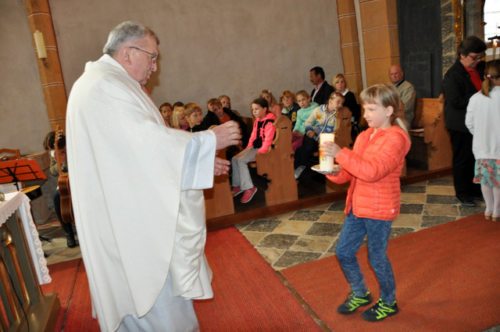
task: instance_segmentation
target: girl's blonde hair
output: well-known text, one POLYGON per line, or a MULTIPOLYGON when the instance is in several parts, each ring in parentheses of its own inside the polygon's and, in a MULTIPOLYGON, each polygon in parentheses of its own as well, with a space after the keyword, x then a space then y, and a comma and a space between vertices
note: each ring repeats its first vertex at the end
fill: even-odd
POLYGON ((375 84, 363 90, 360 95, 361 100, 363 104, 367 103, 378 104, 387 107, 391 106, 393 108, 393 112, 391 116, 391 124, 396 124, 398 125, 407 132, 407 128, 403 121, 404 117, 403 110, 401 106, 402 104, 398 92, 394 86, 385 84, 375 84))
POLYGON ((263 89, 261 92, 260 97, 263 97, 264 94, 266 94, 270 96, 271 101, 271 105, 269 105, 270 108, 271 106, 272 105, 277 104, 277 100, 276 99, 270 90, 266 89, 263 89))
POLYGON ((172 113, 171 122, 173 128, 181 129, 180 123, 179 119, 181 115, 184 115, 185 109, 183 106, 175 106, 172 113))
POLYGON ((333 81, 333 85, 337 84, 341 79, 344 80, 344 81, 347 87, 347 82, 344 75, 342 73, 338 73, 335 77, 333 81))
POLYGON ((492 60, 488 62, 487 63, 485 69, 485 78, 483 82, 482 81, 482 86, 481 90, 482 94, 489 97, 489 95, 491 91, 495 85, 493 82, 494 79, 500 79, 500 59, 496 59, 498 60, 492 60))
POLYGON ((296 93, 296 97, 300 96, 300 95, 307 99, 311 98, 310 97, 309 93, 308 92, 304 90, 301 90, 296 93))
POLYGON ((339 98, 345 101, 345 97, 339 92, 332 92, 329 97, 329 99, 339 98))
POLYGON ((184 115, 187 117, 189 117, 192 113, 197 112, 203 113, 203 112, 200 106, 197 104, 193 102, 189 102, 191 103, 187 103, 184 107, 184 115))
POLYGON ((281 97, 283 98, 284 97, 293 97, 291 98, 295 100, 295 94, 289 90, 285 90, 285 92, 284 90, 281 97))

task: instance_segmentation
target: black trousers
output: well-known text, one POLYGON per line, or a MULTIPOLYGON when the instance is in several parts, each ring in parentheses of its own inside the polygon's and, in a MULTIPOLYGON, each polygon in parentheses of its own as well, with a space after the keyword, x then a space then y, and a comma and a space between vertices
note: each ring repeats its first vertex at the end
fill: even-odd
POLYGON ((304 166, 308 167, 313 165, 315 161, 314 158, 314 153, 318 151, 319 146, 317 141, 311 138, 304 134, 303 142, 302 146, 296 150, 295 154, 294 165, 294 169, 300 166, 304 166))
POLYGON ((450 135, 451 142, 453 153, 452 168, 453 166, 453 179, 456 196, 461 198, 475 196, 481 196, 481 192, 480 185, 473 183, 475 160, 472 150, 472 135, 471 133, 452 130, 448 130, 450 135))

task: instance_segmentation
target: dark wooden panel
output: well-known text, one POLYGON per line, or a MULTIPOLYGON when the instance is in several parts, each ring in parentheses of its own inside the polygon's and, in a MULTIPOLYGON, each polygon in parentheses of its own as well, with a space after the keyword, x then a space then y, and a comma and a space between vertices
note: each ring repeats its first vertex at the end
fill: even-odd
POLYGON ((440 16, 441 5, 439 0, 398 0, 398 21, 400 54, 401 64, 405 72, 406 79, 415 85, 418 98, 438 97, 441 87, 442 40, 441 33, 441 14, 440 16))

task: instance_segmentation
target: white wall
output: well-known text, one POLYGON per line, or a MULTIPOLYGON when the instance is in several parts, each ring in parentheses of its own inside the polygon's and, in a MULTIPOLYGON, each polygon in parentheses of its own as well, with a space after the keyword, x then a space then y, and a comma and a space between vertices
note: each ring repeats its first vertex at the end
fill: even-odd
POLYGON ((124 20, 136 20, 152 28, 159 35, 161 55, 159 63, 159 70, 150 85, 153 89, 152 97, 158 105, 166 101, 199 102, 205 110, 206 100, 227 93, 232 99, 234 108, 247 114, 249 104, 263 88, 271 89, 277 98, 285 88, 294 91, 305 88, 310 89, 308 69, 316 65, 324 66, 328 78, 342 70, 336 2, 331 0, 266 0, 241 1, 227 0, 153 0, 143 1, 121 0, 50 0, 66 85, 68 90, 81 73, 85 62, 100 57, 108 33, 115 25, 124 20))
MULTIPOLYGON (((137 1, 127 0, 49 0, 67 92, 82 72, 85 62, 99 58, 108 33, 115 26, 123 20, 136 20, 149 26, 159 35, 161 54, 158 71, 151 83, 153 100, 158 104, 164 101, 192 101, 200 103, 204 109, 206 101, 221 94, 228 94, 233 99, 233 107, 243 114, 249 114, 248 105, 264 88, 272 90, 277 98, 283 90, 311 89, 307 71, 316 64, 324 67, 328 79, 342 70, 336 0, 259 0, 247 1, 225 0, 152 0, 137 1)), ((42 139, 50 129, 23 0, 0 0, 0 147, 21 148, 22 153, 40 152, 42 139)))
POLYGON ((50 128, 38 70, 27 17, 22 0, 0 0, 0 141, 0 148, 19 148, 23 154, 31 153, 43 150, 42 145, 43 139, 50 128))

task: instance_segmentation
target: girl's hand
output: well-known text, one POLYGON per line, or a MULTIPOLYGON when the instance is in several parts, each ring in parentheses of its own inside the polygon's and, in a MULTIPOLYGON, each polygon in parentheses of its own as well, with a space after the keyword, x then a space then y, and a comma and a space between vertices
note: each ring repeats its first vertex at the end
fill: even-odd
POLYGON ((320 154, 326 156, 335 157, 337 154, 341 149, 338 145, 332 142, 325 142, 320 145, 320 154))

